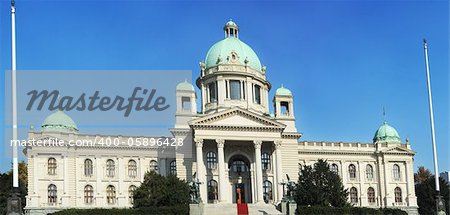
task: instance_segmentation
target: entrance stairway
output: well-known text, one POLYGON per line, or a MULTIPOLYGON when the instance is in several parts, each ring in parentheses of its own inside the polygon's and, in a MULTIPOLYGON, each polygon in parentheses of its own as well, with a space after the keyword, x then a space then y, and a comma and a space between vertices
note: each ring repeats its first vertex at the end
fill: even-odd
MULTIPOLYGON (((238 213, 237 204, 225 203, 220 203, 216 204, 205 204, 203 207, 203 215, 237 215, 238 213)), ((247 204, 248 208, 248 214, 251 215, 282 215, 282 213, 276 209, 274 205, 270 204, 247 204)))

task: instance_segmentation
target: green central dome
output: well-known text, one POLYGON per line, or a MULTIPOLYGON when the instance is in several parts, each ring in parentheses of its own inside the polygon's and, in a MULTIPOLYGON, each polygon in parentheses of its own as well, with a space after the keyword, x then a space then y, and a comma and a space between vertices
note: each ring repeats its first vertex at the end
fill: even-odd
POLYGON ((251 47, 241 41, 238 37, 238 27, 234 22, 230 21, 224 27, 226 38, 214 44, 209 50, 207 54, 205 59, 205 63, 206 69, 216 66, 219 64, 238 63, 242 65, 247 65, 256 70, 261 72, 262 68, 261 63, 258 57, 251 47), (233 54, 235 54, 234 59, 234 63, 233 60, 233 54))
POLYGON ((386 142, 397 143, 401 143, 401 140, 396 129, 387 124, 387 122, 384 122, 382 126, 380 126, 378 130, 376 132, 373 139, 374 142, 386 142))
POLYGON ((66 114, 62 111, 58 110, 47 117, 44 121, 41 127, 43 132, 44 131, 49 131, 70 132, 77 132, 78 130, 76 123, 73 121, 71 117, 66 114))

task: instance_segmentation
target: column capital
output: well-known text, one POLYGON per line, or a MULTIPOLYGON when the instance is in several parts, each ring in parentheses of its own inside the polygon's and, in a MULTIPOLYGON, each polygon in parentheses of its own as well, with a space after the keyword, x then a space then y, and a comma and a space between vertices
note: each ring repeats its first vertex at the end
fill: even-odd
POLYGON ((219 148, 223 148, 224 146, 225 140, 223 139, 217 139, 215 140, 217 144, 218 149, 219 148))
POLYGON ((195 143, 197 147, 203 147, 203 139, 198 138, 194 138, 195 143))
POLYGON ((275 140, 274 143, 275 149, 281 149, 282 143, 282 141, 280 140, 275 140))
POLYGON ((253 141, 255 149, 260 149, 262 144, 262 140, 255 140, 253 141))

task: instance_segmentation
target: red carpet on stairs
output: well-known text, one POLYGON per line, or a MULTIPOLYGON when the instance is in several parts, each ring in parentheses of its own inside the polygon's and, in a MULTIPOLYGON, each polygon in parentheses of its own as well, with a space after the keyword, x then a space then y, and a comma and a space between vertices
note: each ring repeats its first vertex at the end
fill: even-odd
POLYGON ((240 215, 247 215, 249 214, 248 209, 248 205, 245 203, 241 203, 243 204, 237 204, 237 214, 240 215))

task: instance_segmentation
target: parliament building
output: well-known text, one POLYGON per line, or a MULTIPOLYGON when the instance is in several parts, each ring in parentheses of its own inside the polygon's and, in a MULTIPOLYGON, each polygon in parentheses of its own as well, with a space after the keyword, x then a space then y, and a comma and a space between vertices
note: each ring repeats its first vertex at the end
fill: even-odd
MULTIPOLYGON (((99 146, 85 147, 28 147, 24 150, 28 160, 28 190, 26 210, 27 214, 43 214, 68 208, 131 208, 133 201, 133 191, 142 183, 146 171, 156 171, 162 175, 173 174, 190 182, 194 174, 200 183, 199 192, 204 205, 204 214, 236 214, 236 209, 230 206, 240 202, 248 203, 250 214, 279 214, 275 207, 282 199, 284 186, 288 176, 297 183, 300 166, 314 164, 319 159, 327 160, 332 171, 336 172, 349 192, 348 202, 358 207, 386 208, 400 208, 411 214, 417 214, 417 204, 413 175, 414 152, 408 140, 403 142, 395 129, 386 122, 374 126, 375 134, 371 143, 334 141, 330 142, 302 140, 302 133, 297 128, 294 103, 295 93, 283 86, 274 88, 266 77, 266 67, 262 65, 256 53, 239 38, 239 28, 232 20, 224 25, 225 37, 210 48, 200 66, 199 75, 194 84, 183 82, 176 87, 177 108, 175 125, 170 131, 173 137, 183 139, 187 148, 180 150, 173 149, 170 156, 160 156, 157 147, 130 147, 126 145, 103 147, 99 146), (196 95, 196 86, 201 94, 196 95), (274 96, 269 98, 271 89, 274 96)), ((56 111, 45 119, 40 129, 29 129, 28 139, 86 140, 106 137, 122 139, 137 138, 133 136, 88 134, 80 132, 74 120, 62 111, 56 111)))

